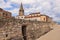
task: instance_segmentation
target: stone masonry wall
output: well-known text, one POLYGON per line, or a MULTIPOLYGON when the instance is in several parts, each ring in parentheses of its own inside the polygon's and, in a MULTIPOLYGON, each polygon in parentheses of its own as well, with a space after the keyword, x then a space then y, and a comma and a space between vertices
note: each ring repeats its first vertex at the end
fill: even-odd
POLYGON ((1 28, 0 29, 0 40, 23 40, 22 31, 22 26, 25 25, 26 25, 26 34, 27 40, 34 40, 45 34, 51 30, 50 25, 51 23, 42 22, 32 21, 19 20, 14 19, 16 20, 11 20, 7 21, 3 27, 1 28))

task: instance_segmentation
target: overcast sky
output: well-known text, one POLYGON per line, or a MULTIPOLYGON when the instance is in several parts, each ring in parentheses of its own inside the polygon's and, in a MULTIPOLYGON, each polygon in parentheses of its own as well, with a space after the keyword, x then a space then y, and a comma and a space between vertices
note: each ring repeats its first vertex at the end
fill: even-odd
POLYGON ((41 12, 41 14, 44 14, 49 16, 53 18, 54 21, 56 21, 60 22, 60 0, 0 0, 0 8, 3 8, 4 10, 12 12, 13 17, 14 16, 17 16, 18 15, 21 2, 22 2, 25 12, 25 15, 27 15, 33 12, 41 12))

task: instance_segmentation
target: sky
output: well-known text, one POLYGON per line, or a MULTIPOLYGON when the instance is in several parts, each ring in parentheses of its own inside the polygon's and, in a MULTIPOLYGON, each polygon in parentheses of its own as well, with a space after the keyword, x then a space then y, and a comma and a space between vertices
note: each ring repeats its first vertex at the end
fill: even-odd
POLYGON ((34 12, 41 12, 39 13, 47 15, 51 17, 52 17, 54 21, 60 22, 60 0, 0 0, 0 8, 1 8, 12 13, 13 16, 17 16, 19 12, 21 2, 23 4, 25 15, 27 15, 34 12))

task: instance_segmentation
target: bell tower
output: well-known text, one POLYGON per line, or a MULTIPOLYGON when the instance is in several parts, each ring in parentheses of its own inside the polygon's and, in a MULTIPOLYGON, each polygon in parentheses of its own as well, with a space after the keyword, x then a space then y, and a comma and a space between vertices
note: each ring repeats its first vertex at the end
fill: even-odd
POLYGON ((24 16, 24 11, 22 3, 21 3, 19 12, 19 16, 24 16))
POLYGON ((24 11, 22 3, 21 3, 19 11, 19 15, 15 18, 18 19, 24 19, 25 18, 24 11))

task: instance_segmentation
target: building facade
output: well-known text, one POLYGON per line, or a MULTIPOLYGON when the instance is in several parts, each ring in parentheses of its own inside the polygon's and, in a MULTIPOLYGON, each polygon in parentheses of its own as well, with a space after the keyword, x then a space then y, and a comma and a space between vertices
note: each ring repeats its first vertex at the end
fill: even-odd
POLYGON ((30 20, 35 21, 33 20, 40 21, 47 22, 51 22, 52 21, 51 17, 48 16, 40 13, 41 12, 31 13, 28 15, 24 15, 24 11, 22 3, 21 4, 19 11, 19 16, 15 17, 18 19, 30 20))
POLYGON ((1 17, 6 18, 11 18, 11 12, 6 11, 1 8, 0 9, 0 18, 3 18, 1 17))
POLYGON ((43 15, 39 13, 41 12, 36 12, 38 13, 32 13, 26 16, 25 15, 25 20, 31 20, 36 21, 47 22, 51 22, 52 20, 52 18, 48 16, 43 14, 43 15))

